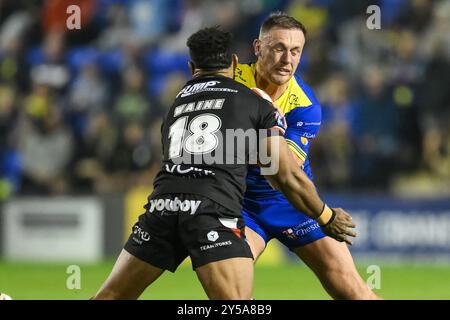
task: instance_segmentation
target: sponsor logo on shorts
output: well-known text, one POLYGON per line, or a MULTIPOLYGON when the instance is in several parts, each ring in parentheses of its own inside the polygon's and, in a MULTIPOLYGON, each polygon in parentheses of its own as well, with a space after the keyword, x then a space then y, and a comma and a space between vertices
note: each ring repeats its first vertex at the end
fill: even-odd
POLYGON ((232 241, 228 240, 229 241, 220 242, 212 244, 204 245, 200 247, 200 250, 203 251, 216 248, 219 247, 228 246, 232 245, 232 241))
POLYGON ((133 234, 136 236, 133 236, 133 240, 138 243, 141 244, 144 242, 148 242, 150 240, 150 236, 148 232, 144 231, 143 229, 136 225, 137 226, 134 226, 133 234))
POLYGON ((215 242, 219 237, 218 233, 215 231, 210 231, 207 235, 208 240, 212 242, 215 242))
POLYGON ((287 237, 291 239, 297 239, 297 237, 294 233, 294 231, 290 228, 288 229, 283 231, 282 233, 287 237))
POLYGON ((149 212, 153 212, 154 210, 161 211, 166 210, 164 211, 177 212, 179 211, 184 212, 188 212, 192 215, 195 214, 202 201, 198 200, 186 200, 182 201, 176 197, 173 199, 154 199, 150 200, 150 205, 149 212))
POLYGON ((307 235, 309 233, 319 228, 320 228, 319 224, 314 220, 311 219, 301 224, 291 228, 289 228, 281 232, 286 236, 286 237, 294 240, 307 235))

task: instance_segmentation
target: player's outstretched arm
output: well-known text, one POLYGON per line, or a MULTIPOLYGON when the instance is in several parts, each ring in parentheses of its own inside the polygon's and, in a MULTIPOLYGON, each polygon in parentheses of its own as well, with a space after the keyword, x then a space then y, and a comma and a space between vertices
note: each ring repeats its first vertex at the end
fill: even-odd
POLYGON ((278 170, 273 174, 265 176, 275 187, 281 191, 292 204, 295 207, 317 221, 324 232, 329 236, 339 241, 344 241, 351 245, 352 243, 348 236, 355 237, 356 233, 352 230, 355 226, 350 215, 341 208, 330 209, 320 198, 313 183, 303 171, 298 169, 298 165, 290 154, 290 151, 283 137, 277 136, 266 137, 267 155, 274 161, 278 161, 278 170))

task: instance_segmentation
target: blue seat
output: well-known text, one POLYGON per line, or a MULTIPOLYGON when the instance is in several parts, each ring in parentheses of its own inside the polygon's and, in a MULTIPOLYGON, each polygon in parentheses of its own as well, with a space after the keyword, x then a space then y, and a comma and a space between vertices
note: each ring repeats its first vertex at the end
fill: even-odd
POLYGON ((77 73, 82 66, 88 64, 96 63, 100 55, 97 49, 93 47, 89 46, 78 46, 80 47, 75 47, 69 50, 67 57, 68 64, 72 72, 77 73))

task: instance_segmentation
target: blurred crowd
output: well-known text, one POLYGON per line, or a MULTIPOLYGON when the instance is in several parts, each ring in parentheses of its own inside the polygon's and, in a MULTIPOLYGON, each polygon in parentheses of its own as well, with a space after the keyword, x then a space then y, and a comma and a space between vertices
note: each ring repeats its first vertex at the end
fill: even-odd
POLYGON ((196 0, 2 0, 0 4, 0 200, 14 195, 43 194, 82 194, 119 192, 139 184, 150 184, 161 160, 160 141, 161 119, 179 89, 190 76, 187 66, 188 57, 185 44, 187 37, 201 27, 220 24, 234 33, 235 47, 241 62, 253 62, 251 43, 258 34, 260 24, 271 11, 283 10, 304 23, 308 30, 307 41, 298 72, 314 90, 323 108, 323 119, 320 133, 311 151, 312 167, 318 187, 325 190, 413 191, 432 194, 450 192, 450 1, 414 0, 224 0, 218 1, 196 0), (75 3, 81 8, 81 30, 67 30, 66 22, 69 15, 65 9, 75 3), (381 8, 381 30, 369 30, 366 25, 368 6, 374 4, 381 8))

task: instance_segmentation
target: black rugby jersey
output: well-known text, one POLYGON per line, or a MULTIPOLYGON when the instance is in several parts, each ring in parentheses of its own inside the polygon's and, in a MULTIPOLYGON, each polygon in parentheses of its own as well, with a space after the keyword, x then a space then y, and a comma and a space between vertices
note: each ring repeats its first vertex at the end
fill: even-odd
POLYGON ((217 75, 210 75, 189 80, 179 93, 164 120, 161 131, 162 135, 163 160, 162 167, 154 180, 154 191, 151 197, 174 193, 188 193, 202 195, 233 211, 236 215, 240 215, 247 171, 247 165, 256 159, 259 131, 267 135, 273 134, 272 129, 280 124, 276 112, 272 105, 245 86, 228 77, 217 75))

